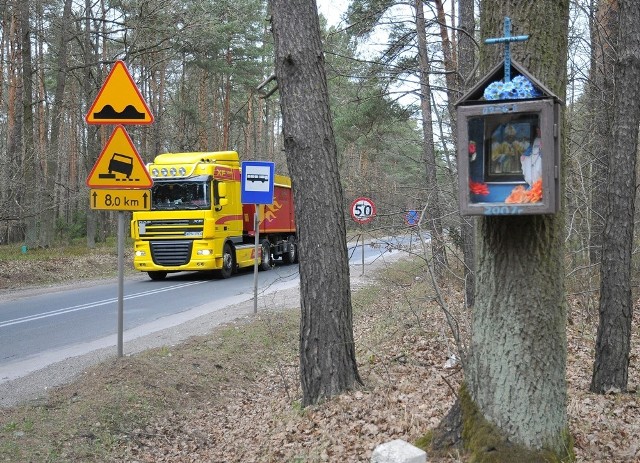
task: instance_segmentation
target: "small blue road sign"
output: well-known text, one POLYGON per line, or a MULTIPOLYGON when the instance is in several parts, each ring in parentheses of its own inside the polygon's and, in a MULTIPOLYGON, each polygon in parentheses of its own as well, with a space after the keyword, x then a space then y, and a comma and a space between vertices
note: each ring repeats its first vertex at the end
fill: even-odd
POLYGON ((274 188, 275 166, 273 162, 249 161, 242 162, 241 195, 241 204, 272 204, 274 197, 274 188))
POLYGON ((419 220, 419 215, 418 211, 414 210, 409 210, 405 215, 405 219, 404 217, 405 223, 409 226, 414 226, 418 224, 419 220))

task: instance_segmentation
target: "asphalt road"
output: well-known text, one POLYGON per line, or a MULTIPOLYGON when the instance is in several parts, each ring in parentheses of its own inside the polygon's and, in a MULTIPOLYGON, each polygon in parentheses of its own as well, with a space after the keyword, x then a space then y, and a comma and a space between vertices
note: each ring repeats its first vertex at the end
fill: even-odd
MULTIPOLYGON (((97 284, 70 286, 60 290, 41 292, 33 295, 9 298, 0 294, 0 404, 16 403, 15 388, 34 388, 34 394, 65 381, 86 363, 90 364, 115 355, 117 342, 117 280, 97 284), (48 368, 61 363, 63 370, 48 368), (93 353, 89 359, 82 358, 93 353)), ((193 272, 170 274, 162 281, 152 281, 142 274, 124 281, 124 351, 125 355, 168 342, 176 342, 236 318, 252 315, 254 275, 250 269, 224 281, 193 272), (206 315, 207 323, 196 321, 206 315)), ((279 263, 271 270, 258 273, 258 290, 259 310, 298 297, 299 274, 297 265, 285 265, 279 263)), ((408 249, 409 245, 416 245, 416 237, 407 236, 402 238, 387 238, 368 242, 364 249, 364 268, 361 242, 351 244, 349 248, 352 278, 365 272, 376 263, 399 254, 398 248, 408 249)))
MULTIPOLYGON (((44 352, 52 352, 72 345, 87 344, 109 338, 117 331, 117 282, 110 281, 90 287, 74 288, 0 303, 0 372, 4 364, 27 359, 44 352)), ((165 281, 153 281, 146 278, 125 281, 123 302, 124 310, 124 330, 128 332, 165 318, 186 312, 196 307, 215 302, 214 307, 222 308, 253 296, 253 273, 245 272, 227 280, 219 280, 193 272, 182 272, 169 275, 165 281)), ((282 288, 288 284, 297 284, 299 276, 297 266, 279 266, 271 271, 258 273, 258 286, 260 294, 275 286, 282 288)), ((0 380, 12 374, 0 374, 0 380)))

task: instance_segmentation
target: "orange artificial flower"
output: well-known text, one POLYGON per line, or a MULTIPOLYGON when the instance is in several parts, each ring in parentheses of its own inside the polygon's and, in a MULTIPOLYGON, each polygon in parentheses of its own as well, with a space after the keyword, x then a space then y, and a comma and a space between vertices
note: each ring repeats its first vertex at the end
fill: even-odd
POLYGON ((530 202, 527 192, 523 185, 517 185, 511 192, 509 196, 505 199, 505 203, 512 204, 526 203, 530 202))
POLYGON ((542 200, 542 179, 540 179, 534 183, 532 187, 527 191, 523 185, 516 186, 511 192, 510 195, 506 198, 505 203, 512 204, 532 203, 536 203, 542 200))
POLYGON ((543 194, 542 189, 542 179, 539 179, 539 180, 535 182, 527 193, 528 198, 531 203, 535 203, 541 201, 542 199, 543 194))

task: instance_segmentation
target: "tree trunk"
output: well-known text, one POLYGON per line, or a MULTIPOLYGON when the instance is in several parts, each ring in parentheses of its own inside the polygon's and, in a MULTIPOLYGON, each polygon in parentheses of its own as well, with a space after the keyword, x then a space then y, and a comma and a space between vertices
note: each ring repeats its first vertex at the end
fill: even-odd
MULTIPOLYGON (((231 93, 232 89, 231 82, 231 71, 228 71, 228 73, 225 77, 224 105, 223 122, 223 145, 222 149, 225 150, 229 149, 230 140, 231 112, 230 108, 231 100, 231 93)), ((231 49, 228 49, 226 55, 226 62, 231 70, 233 62, 232 57, 232 53, 231 49)))
POLYGON ((604 228, 599 312, 600 316, 596 345, 596 354, 590 391, 602 393, 612 389, 625 391, 627 387, 633 306, 631 287, 631 260, 633 245, 636 184, 636 164, 640 118, 640 30, 637 25, 640 20, 640 4, 635 0, 619 0, 620 10, 620 31, 615 69, 615 109, 613 129, 613 149, 609 151, 610 162, 607 183, 605 228, 604 228))
POLYGON ((423 143, 423 158, 426 169, 425 185, 427 192, 426 210, 431 227, 431 239, 434 274, 439 278, 445 274, 446 256, 443 237, 441 197, 437 180, 437 165, 434 144, 432 111, 431 104, 431 88, 429 80, 430 65, 426 40, 426 30, 423 5, 423 0, 415 0, 416 16, 416 27, 418 43, 418 52, 420 73, 420 95, 422 119, 423 143))
POLYGON ((562 444, 560 438, 566 427, 566 388, 565 377, 566 349, 565 326, 566 310, 564 299, 562 253, 558 241, 562 234, 562 228, 555 217, 536 216, 511 218, 496 217, 482 219, 479 231, 479 258, 477 278, 478 290, 472 326, 472 351, 467 375, 471 396, 484 416, 515 442, 533 448, 562 444))
POLYGON ((354 387, 360 380, 356 363, 352 324, 352 314, 346 232, 343 209, 343 195, 338 167, 336 145, 332 125, 316 2, 303 0, 270 0, 275 48, 275 68, 280 93, 285 151, 293 185, 295 212, 299 241, 301 296, 300 364, 304 407, 354 387))
POLYGON ((600 264, 602 254, 602 238, 606 203, 605 196, 601 193, 607 189, 607 180, 610 157, 609 152, 613 142, 613 109, 612 104, 614 100, 614 76, 615 50, 618 37, 618 5, 617 0, 599 0, 595 13, 595 19, 591 21, 592 50, 590 80, 587 88, 589 101, 588 109, 590 113, 588 119, 592 121, 592 129, 593 136, 588 146, 588 151, 591 155, 592 162, 590 191, 591 195, 591 209, 589 243, 589 255, 591 264, 600 264))
MULTIPOLYGON (((85 8, 84 53, 85 66, 83 70, 84 77, 83 86, 84 96, 87 102, 86 108, 89 108, 99 88, 91 86, 92 82, 101 85, 101 74, 97 64, 98 63, 97 56, 94 52, 96 48, 91 39, 91 0, 85 0, 85 8), (96 69, 96 75, 92 75, 91 69, 96 69)), ((100 152, 97 138, 99 129, 89 127, 87 130, 87 141, 85 161, 86 172, 90 172, 100 152)), ((94 248, 96 243, 96 239, 98 232, 98 212, 91 209, 88 200, 85 207, 87 218, 87 233, 86 240, 88 248, 94 248)))
POLYGON ((6 132, 7 136, 6 143, 6 152, 5 165, 13 166, 13 170, 3 168, 0 177, 3 186, 6 190, 2 206, 7 208, 2 213, 7 219, 7 243, 22 240, 22 222, 23 212, 20 206, 24 198, 24 187, 22 183, 25 179, 21 174, 23 161, 22 150, 23 145, 22 136, 22 125, 23 113, 20 108, 21 96, 19 91, 20 85, 20 63, 18 46, 20 30, 17 8, 13 5, 5 11, 7 21, 4 28, 3 38, 6 44, 6 59, 3 64, 6 65, 7 85, 6 132))
MULTIPOLYGON (((473 316, 470 354, 465 370, 465 385, 460 392, 460 407, 463 418, 462 440, 473 461, 510 462, 517 461, 548 461, 552 459, 572 459, 572 451, 567 434, 566 335, 566 308, 564 294, 563 242, 564 216, 560 213, 555 215, 500 217, 482 217, 478 222, 476 297, 473 316)), ((535 76, 562 99, 565 94, 569 1, 543 0, 535 2, 515 2, 508 0, 484 0, 481 7, 481 30, 483 38, 502 36, 504 16, 510 16, 514 27, 513 35, 529 34, 530 41, 511 46, 512 55, 535 76)), ((486 72, 504 56, 502 47, 483 45, 480 60, 486 72)))
MULTIPOLYGON (((460 14, 458 46, 458 77, 457 81, 462 91, 471 87, 473 70, 475 66, 475 45, 473 40, 475 31, 474 0, 459 0, 458 9, 460 14)), ((476 269, 475 258, 475 218, 460 216, 461 226, 461 237, 463 249, 465 292, 465 302, 467 307, 472 307, 475 303, 475 273, 476 269)))
POLYGON ((22 73, 22 93, 23 127, 24 134, 23 139, 23 171, 24 199, 22 207, 25 212, 24 220, 25 228, 25 243, 29 248, 38 245, 38 231, 37 206, 38 202, 36 192, 39 177, 36 167, 36 157, 34 141, 33 90, 33 71, 31 49, 30 4, 29 0, 19 1, 20 15, 22 73))
POLYGON ((64 99, 67 70, 68 49, 67 45, 71 26, 71 12, 72 0, 65 0, 62 17, 59 23, 59 33, 56 84, 53 103, 50 143, 50 148, 47 154, 47 176, 45 180, 45 193, 50 206, 43 212, 43 239, 47 245, 52 241, 55 227, 56 208, 55 191, 55 182, 58 175, 58 159, 64 159, 65 156, 59 156, 60 146, 59 142, 62 124, 64 119, 64 99))
MULTIPOLYGON (((566 309, 564 296, 563 239, 563 214, 541 216, 509 217, 487 217, 480 220, 477 277, 478 288, 472 328, 472 350, 469 370, 466 374, 470 394, 481 414, 511 441, 533 450, 547 448, 561 455, 565 454, 567 420, 566 409, 567 389, 565 376, 566 364, 566 309)), ((504 17, 508 14, 514 23, 514 35, 527 33, 532 38, 519 46, 512 44, 511 51, 519 61, 561 98, 565 95, 569 1, 544 0, 533 3, 523 2, 516 6, 509 0, 485 0, 481 10, 482 37, 502 37, 504 17)), ((483 51, 502 58, 502 47, 484 46, 483 51)), ((489 65, 498 60, 486 57, 482 61, 489 65)))

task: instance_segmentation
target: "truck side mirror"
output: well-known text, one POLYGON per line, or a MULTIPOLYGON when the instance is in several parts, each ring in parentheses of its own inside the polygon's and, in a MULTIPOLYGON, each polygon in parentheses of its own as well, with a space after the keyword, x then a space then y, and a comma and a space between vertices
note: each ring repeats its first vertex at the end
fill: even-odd
POLYGON ((228 199, 226 198, 227 192, 227 187, 226 183, 220 182, 215 182, 216 187, 215 194, 215 206, 224 206, 228 204, 228 199))

